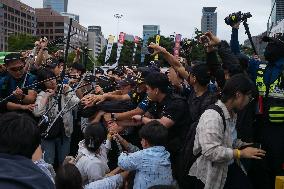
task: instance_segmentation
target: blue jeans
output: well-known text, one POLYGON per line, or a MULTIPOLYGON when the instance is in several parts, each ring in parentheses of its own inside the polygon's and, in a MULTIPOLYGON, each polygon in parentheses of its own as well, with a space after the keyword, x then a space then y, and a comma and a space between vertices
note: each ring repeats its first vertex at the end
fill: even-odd
POLYGON ((42 142, 42 148, 44 152, 44 154, 43 156, 45 161, 50 164, 54 164, 55 154, 55 150, 57 151, 58 159, 60 165, 62 164, 65 158, 69 153, 70 149, 70 137, 63 136, 61 139, 61 137, 52 139, 43 139, 42 142))

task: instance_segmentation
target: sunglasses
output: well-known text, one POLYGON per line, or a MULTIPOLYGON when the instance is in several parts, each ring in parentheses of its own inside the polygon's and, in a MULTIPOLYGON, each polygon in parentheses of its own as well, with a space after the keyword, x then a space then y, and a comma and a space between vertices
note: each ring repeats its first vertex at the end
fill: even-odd
POLYGON ((24 66, 19 66, 21 67, 17 67, 9 68, 9 70, 14 72, 21 71, 24 69, 24 66))

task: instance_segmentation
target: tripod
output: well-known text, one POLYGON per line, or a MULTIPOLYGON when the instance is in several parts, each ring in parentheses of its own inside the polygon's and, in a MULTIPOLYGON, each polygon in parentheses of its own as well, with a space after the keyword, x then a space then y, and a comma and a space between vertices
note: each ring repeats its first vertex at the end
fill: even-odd
POLYGON ((250 31, 249 26, 247 22, 247 20, 246 18, 243 22, 244 27, 246 32, 244 33, 246 33, 251 44, 253 50, 256 56, 257 55, 259 54, 257 52, 253 41, 252 38, 250 31))

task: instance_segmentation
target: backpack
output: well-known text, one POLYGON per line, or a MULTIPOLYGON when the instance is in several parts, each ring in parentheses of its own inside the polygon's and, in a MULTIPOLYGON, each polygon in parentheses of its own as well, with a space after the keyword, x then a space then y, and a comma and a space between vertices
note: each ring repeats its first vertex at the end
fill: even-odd
MULTIPOLYGON (((196 132, 196 129, 199 121, 196 121, 191 125, 189 130, 187 133, 185 142, 183 147, 180 153, 181 153, 179 158, 180 158, 178 165, 179 175, 180 178, 184 178, 184 176, 187 176, 190 169, 193 164, 197 159, 199 157, 202 155, 202 152, 200 152, 196 155, 193 154, 193 150, 196 132)), ((209 106, 208 107, 206 110, 212 109, 219 113, 222 118, 224 127, 224 133, 226 129, 226 125, 224 113, 222 109, 222 108, 215 104, 213 104, 209 106)))

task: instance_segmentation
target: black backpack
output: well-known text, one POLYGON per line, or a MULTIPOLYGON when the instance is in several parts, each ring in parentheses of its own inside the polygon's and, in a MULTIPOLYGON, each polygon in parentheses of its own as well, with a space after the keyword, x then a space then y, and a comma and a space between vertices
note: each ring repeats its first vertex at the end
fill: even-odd
MULTIPOLYGON (((185 142, 183 147, 180 153, 181 153, 179 157, 180 157, 178 168, 179 172, 179 177, 182 178, 183 178, 188 175, 188 173, 190 169, 193 164, 197 159, 199 157, 203 154, 200 152, 196 155, 193 154, 193 150, 196 132, 196 129, 199 121, 196 121, 191 125, 189 130, 187 133, 185 142)), ((222 118, 224 127, 224 133, 226 129, 226 125, 224 113, 222 109, 222 108, 215 104, 213 104, 209 106, 208 107, 206 110, 212 109, 219 113, 222 118)))

